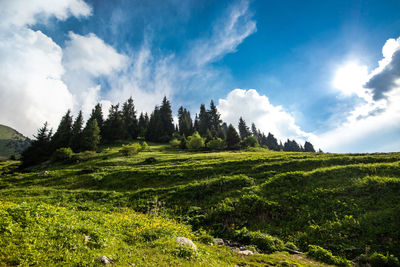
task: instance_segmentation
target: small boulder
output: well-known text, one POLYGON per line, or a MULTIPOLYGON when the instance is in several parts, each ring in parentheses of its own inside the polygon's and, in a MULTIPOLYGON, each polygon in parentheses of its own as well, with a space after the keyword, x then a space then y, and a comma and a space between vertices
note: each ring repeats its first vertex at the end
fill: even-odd
POLYGON ((254 255, 254 252, 249 250, 241 250, 238 248, 237 247, 234 251, 240 255, 247 256, 254 255))
POLYGON ((43 171, 41 171, 40 174, 41 176, 45 176, 49 174, 49 172, 45 170, 43 171))
POLYGON ((105 256, 101 256, 94 259, 94 261, 107 265, 112 264, 113 264, 113 260, 114 261, 112 258, 105 256))
POLYGON ((178 244, 182 246, 186 246, 190 247, 196 251, 197 250, 197 246, 189 239, 184 237, 177 237, 175 240, 178 244))
POLYGON ((224 240, 220 238, 215 238, 214 241, 217 245, 224 245, 224 240))

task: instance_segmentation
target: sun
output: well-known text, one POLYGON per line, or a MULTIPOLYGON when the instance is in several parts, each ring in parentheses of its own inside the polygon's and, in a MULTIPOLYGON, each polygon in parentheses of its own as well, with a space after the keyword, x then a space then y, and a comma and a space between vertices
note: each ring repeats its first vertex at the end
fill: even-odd
POLYGON ((333 87, 338 90, 343 94, 347 96, 354 94, 358 95, 362 94, 365 90, 364 91, 363 86, 368 80, 368 70, 367 66, 360 65, 354 62, 350 62, 338 68, 335 74, 333 81, 333 87))

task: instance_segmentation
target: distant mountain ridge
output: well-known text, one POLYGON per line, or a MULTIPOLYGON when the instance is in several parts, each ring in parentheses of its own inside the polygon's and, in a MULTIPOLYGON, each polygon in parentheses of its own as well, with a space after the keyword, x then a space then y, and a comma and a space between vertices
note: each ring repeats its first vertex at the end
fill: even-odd
POLYGON ((13 155, 17 156, 30 144, 31 140, 20 133, 14 129, 8 126, 0 124, 0 158, 8 158, 13 155))

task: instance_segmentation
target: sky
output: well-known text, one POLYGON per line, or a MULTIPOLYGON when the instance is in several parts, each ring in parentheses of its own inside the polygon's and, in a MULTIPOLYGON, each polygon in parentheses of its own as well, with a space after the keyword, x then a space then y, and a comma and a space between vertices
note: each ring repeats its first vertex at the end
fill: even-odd
POLYGON ((81 109, 86 119, 95 104, 100 102, 106 115, 111 104, 121 103, 132 95, 138 112, 151 112, 164 96, 170 98, 175 116, 180 105, 190 110, 192 115, 198 113, 201 102, 208 105, 212 98, 215 102, 223 120, 236 126, 241 115, 249 126, 252 122, 265 133, 270 132, 283 141, 289 138, 300 142, 309 141, 326 152, 381 152, 400 151, 400 12, 400 0, 310 0, 306 1, 288 0, 236 0, 232 1, 188 0, 113 0, 57 0, 0 0, 0 123, 10 126, 31 138, 46 120, 55 130, 61 117, 70 109, 76 115, 81 109))

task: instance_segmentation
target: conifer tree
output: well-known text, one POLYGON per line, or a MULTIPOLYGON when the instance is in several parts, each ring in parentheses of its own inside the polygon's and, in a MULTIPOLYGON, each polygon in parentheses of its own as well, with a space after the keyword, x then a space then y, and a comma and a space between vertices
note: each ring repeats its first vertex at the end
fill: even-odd
POLYGON ((54 151, 59 148, 63 147, 67 147, 69 146, 72 134, 72 121, 73 121, 70 110, 67 111, 67 112, 62 118, 57 129, 57 130, 52 138, 52 150, 54 151))
POLYGON ((125 138, 130 139, 136 139, 138 135, 138 124, 136 116, 136 112, 132 97, 131 97, 123 104, 122 111, 122 115, 124 124, 125 132, 124 130, 125 138))
POLYGON ((104 121, 103 132, 103 137, 105 142, 112 142, 117 140, 124 139, 125 135, 126 135, 122 113, 119 109, 119 104, 118 104, 110 106, 109 115, 106 121, 104 121))
POLYGON ((164 95, 160 109, 160 111, 161 129, 160 135, 158 139, 160 140, 157 140, 163 142, 167 142, 171 139, 173 132, 174 134, 174 127, 172 115, 172 111, 170 103, 170 101, 164 95))
POLYGON ((146 140, 156 142, 160 141, 160 139, 162 131, 161 117, 160 110, 158 106, 157 105, 152 113, 151 113, 148 126, 146 133, 146 140))
POLYGON ((194 123, 193 130, 199 132, 199 121, 197 113, 196 112, 194 123))
POLYGON ((102 129, 104 121, 102 110, 102 107, 100 103, 98 103, 92 110, 92 112, 89 118, 89 120, 94 119, 96 119, 97 123, 99 128, 102 129))
POLYGON ((209 117, 209 129, 216 134, 212 135, 215 137, 218 131, 221 126, 221 122, 220 115, 213 101, 214 100, 211 100, 210 105, 210 110, 208 111, 209 117))
POLYGON ((199 118, 198 116, 199 123, 198 121, 199 134, 203 137, 206 135, 207 131, 208 128, 209 130, 210 122, 209 113, 207 112, 204 104, 201 104, 200 109, 199 118))
POLYGON ((39 129, 37 133, 34 137, 35 139, 31 141, 30 146, 28 147, 22 152, 21 157, 22 164, 21 167, 23 168, 37 164, 44 161, 48 159, 52 152, 51 143, 52 131, 48 129, 48 125, 46 121, 41 129, 39 129))
POLYGON ((243 141, 246 137, 250 136, 250 131, 242 117, 240 117, 238 126, 240 137, 243 141))
POLYGON ((178 111, 178 119, 179 131, 178 131, 180 135, 184 135, 188 136, 192 135, 193 131, 193 125, 192 120, 190 114, 190 112, 185 109, 181 106, 178 111))
POLYGON ((274 136, 273 134, 269 133, 268 132, 268 136, 266 138, 266 146, 271 150, 278 151, 280 150, 277 140, 274 136))
POLYGON ((240 138, 235 128, 234 128, 231 123, 228 127, 226 137, 226 142, 228 149, 234 149, 239 148, 241 139, 240 138))
POLYGON ((72 132, 70 141, 70 145, 71 149, 75 152, 77 152, 81 151, 82 136, 82 132, 83 120, 82 111, 79 111, 78 115, 73 124, 72 128, 72 132))
POLYGON ((149 122, 149 118, 146 112, 145 115, 142 113, 141 113, 139 118, 138 125, 138 136, 144 138, 146 135, 147 130, 149 122))
POLYGON ((96 150, 97 146, 100 142, 101 137, 100 134, 100 130, 98 126, 97 121, 96 119, 92 119, 87 121, 86 125, 82 132, 81 151, 88 150, 92 150, 92 151, 96 150))
POLYGON ((313 146, 310 142, 306 141, 304 145, 304 151, 307 152, 315 152, 315 150, 313 146))

